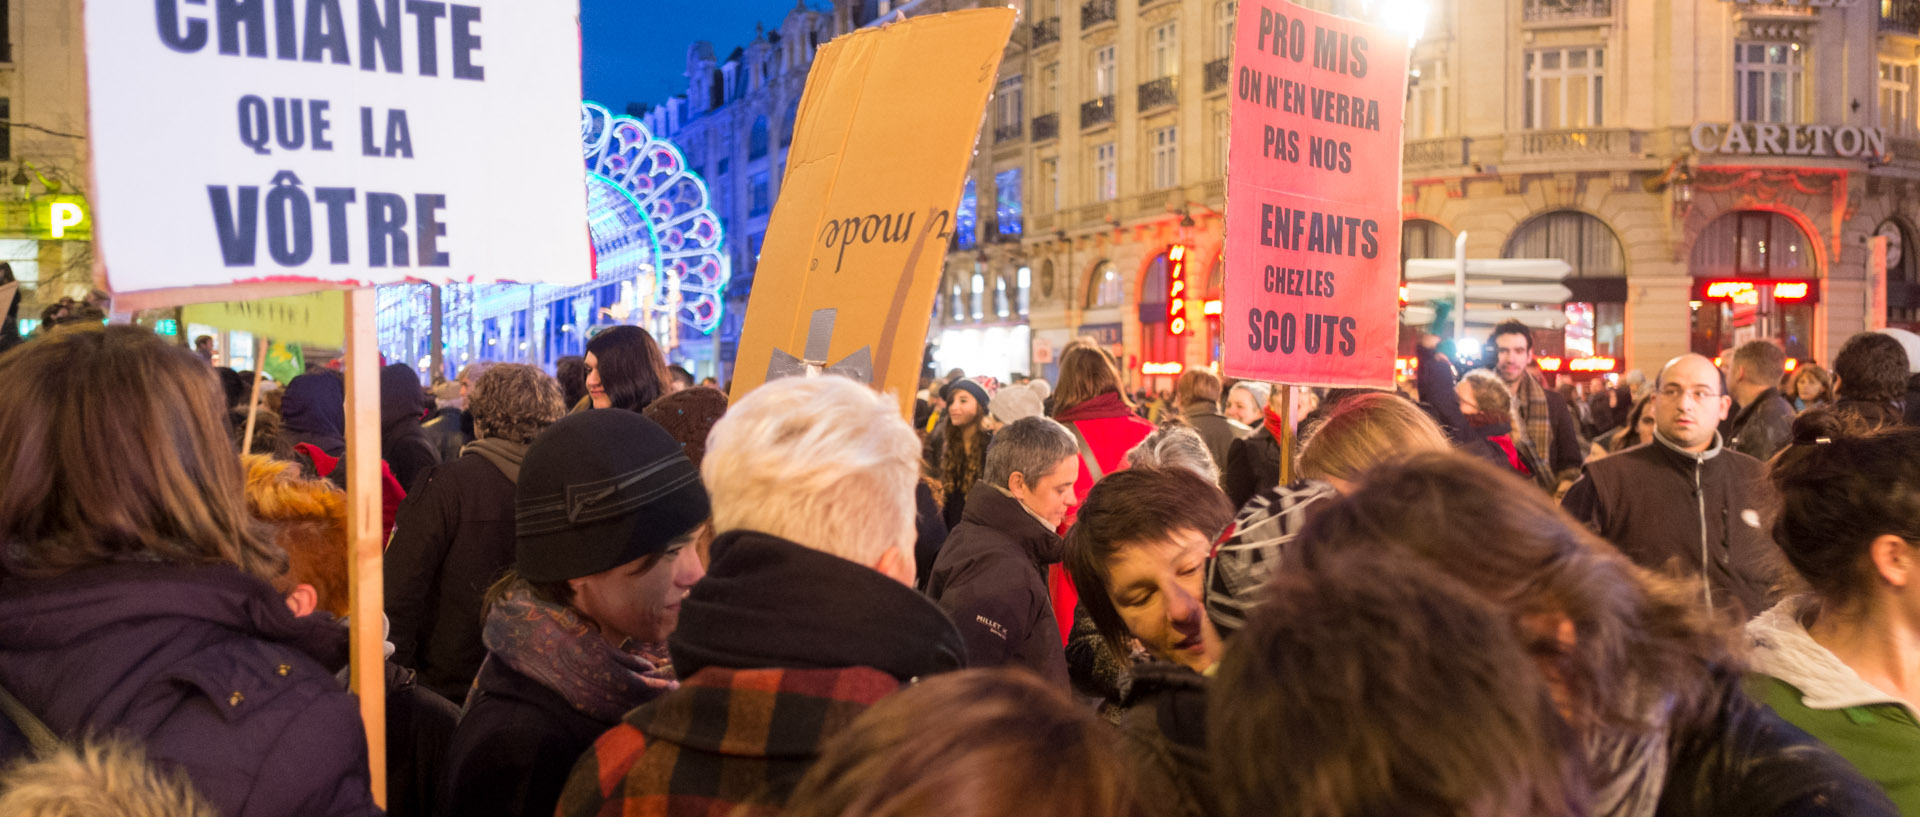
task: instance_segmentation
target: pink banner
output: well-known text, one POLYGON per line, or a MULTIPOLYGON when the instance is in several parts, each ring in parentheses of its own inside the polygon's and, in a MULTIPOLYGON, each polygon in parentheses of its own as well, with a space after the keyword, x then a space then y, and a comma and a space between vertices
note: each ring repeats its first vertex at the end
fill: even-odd
POLYGON ((1401 34, 1274 0, 1242 0, 1238 11, 1229 154, 1226 267, 1223 315, 1224 371, 1228 376, 1315 386, 1392 386, 1398 321, 1401 139, 1409 44, 1401 34))

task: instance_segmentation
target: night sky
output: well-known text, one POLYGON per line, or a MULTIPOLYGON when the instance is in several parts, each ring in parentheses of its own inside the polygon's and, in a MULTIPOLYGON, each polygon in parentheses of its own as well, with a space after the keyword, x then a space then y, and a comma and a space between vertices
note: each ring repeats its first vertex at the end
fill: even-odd
MULTIPOLYGON (((602 103, 618 113, 629 102, 658 103, 687 89, 684 74, 687 49, 696 39, 713 42, 716 57, 723 59, 729 52, 752 41, 755 22, 764 23, 768 30, 775 30, 795 6, 797 0, 580 0, 583 35, 583 81, 585 98, 602 103)), ((824 0, 811 0, 810 6, 826 7, 824 0)))

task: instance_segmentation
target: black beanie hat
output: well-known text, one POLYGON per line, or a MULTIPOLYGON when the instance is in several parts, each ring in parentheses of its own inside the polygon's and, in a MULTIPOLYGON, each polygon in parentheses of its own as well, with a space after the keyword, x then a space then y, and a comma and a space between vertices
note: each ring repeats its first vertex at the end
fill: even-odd
POLYGON ((990 408, 991 398, 985 388, 978 382, 972 379, 961 379, 949 385, 945 391, 943 398, 951 402, 953 393, 959 391, 965 391, 971 395, 979 406, 979 416, 985 416, 990 408))
POLYGON ((710 509, 699 475, 678 444, 661 426, 635 412, 606 410, 572 414, 551 425, 532 442, 524 458, 516 488, 516 571, 532 582, 555 582, 595 574, 666 550, 667 546, 709 517, 710 509))

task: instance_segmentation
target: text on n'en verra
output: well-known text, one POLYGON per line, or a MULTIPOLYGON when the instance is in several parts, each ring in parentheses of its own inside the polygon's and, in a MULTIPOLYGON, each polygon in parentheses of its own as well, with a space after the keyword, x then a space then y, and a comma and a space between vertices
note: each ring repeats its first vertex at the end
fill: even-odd
MULTIPOLYGON (((1347 174, 1352 170, 1352 143, 1312 135, 1309 139, 1308 160, 1311 167, 1347 174)), ((1298 164, 1301 156, 1299 131, 1263 125, 1262 156, 1298 164)))
POLYGON ((1378 256, 1378 223, 1374 220, 1262 203, 1260 241, 1263 246, 1341 256, 1356 256, 1372 259, 1378 256))
POLYGON ((1286 113, 1309 116, 1315 120, 1376 132, 1380 130, 1379 102, 1375 100, 1312 87, 1291 79, 1263 73, 1249 66, 1241 65, 1237 76, 1236 93, 1243 100, 1286 113))
MULTIPOLYGON (((187 55, 203 51, 212 39, 219 55, 269 58, 268 40, 272 33, 272 59, 350 65, 354 62, 341 4, 352 0, 301 0, 298 13, 295 0, 276 0, 270 28, 267 0, 221 0, 212 14, 195 14, 181 6, 207 6, 206 0, 155 0, 157 32, 165 47, 187 55)), ((406 0, 405 13, 414 16, 413 26, 404 25, 401 0, 359 0, 356 18, 358 63, 361 70, 404 74, 405 45, 411 44, 419 76, 439 76, 440 19, 446 19, 452 78, 483 82, 486 70, 475 62, 483 38, 474 30, 481 21, 481 7, 428 0, 406 0)))

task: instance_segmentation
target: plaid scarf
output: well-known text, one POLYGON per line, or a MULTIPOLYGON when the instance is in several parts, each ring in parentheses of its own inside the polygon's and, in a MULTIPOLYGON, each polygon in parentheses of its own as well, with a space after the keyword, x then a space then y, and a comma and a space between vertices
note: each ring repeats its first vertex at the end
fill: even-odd
POLYGON ((576 710, 607 723, 619 720, 627 711, 679 686, 660 646, 629 645, 630 649, 616 648, 572 610, 540 601, 524 583, 514 586, 490 610, 483 629, 483 640, 491 660, 502 660, 513 669, 560 694, 576 710))
POLYGON ((1515 431, 1528 441, 1537 452, 1552 452, 1552 424, 1546 389, 1530 372, 1523 371, 1521 380, 1515 389, 1515 409, 1519 422, 1515 422, 1515 431))

